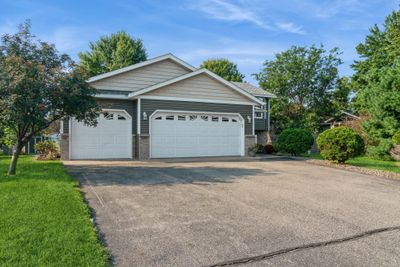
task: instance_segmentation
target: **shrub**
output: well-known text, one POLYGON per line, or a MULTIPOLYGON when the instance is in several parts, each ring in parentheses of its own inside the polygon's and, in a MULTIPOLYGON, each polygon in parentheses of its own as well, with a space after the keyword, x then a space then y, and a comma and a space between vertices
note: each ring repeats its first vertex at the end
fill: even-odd
POLYGON ((36 151, 39 155, 38 159, 44 160, 45 159, 55 160, 58 156, 59 151, 59 147, 57 143, 53 141, 49 140, 48 140, 37 143, 35 146, 35 149, 36 151))
POLYGON ((267 144, 265 147, 265 153, 268 154, 273 154, 275 151, 274 146, 271 144, 267 144))
POLYGON ((308 151, 311 147, 314 141, 313 137, 309 131, 302 129, 293 128, 291 129, 286 129, 279 135, 276 143, 276 147, 279 152, 288 153, 292 155, 299 155, 304 153, 308 151))
POLYGON ((265 147, 263 145, 259 144, 255 144, 255 147, 256 153, 265 153, 265 147))
POLYGON ((392 137, 393 144, 397 145, 400 144, 400 130, 398 130, 392 137))
POLYGON ((360 135, 354 130, 350 128, 344 127, 334 127, 336 128, 329 129, 320 134, 317 139, 317 144, 320 151, 321 156, 325 159, 336 162, 340 163, 344 163, 347 159, 364 153, 364 142, 360 135))
POLYGON ((393 159, 391 155, 390 154, 391 148, 392 150, 393 145, 392 141, 389 139, 382 139, 378 142, 380 143, 376 146, 370 146, 367 151, 367 156, 373 159, 388 161, 392 161, 393 159))

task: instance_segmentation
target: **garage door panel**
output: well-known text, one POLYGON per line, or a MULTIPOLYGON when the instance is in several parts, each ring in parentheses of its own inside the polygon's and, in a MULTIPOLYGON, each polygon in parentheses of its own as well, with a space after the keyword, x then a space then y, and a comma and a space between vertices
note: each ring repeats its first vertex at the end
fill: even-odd
POLYGON ((244 139, 243 122, 240 117, 236 115, 205 114, 199 114, 176 112, 160 112, 151 117, 150 143, 151 157, 156 158, 181 157, 223 156, 236 155, 242 155, 242 151, 244 139))
POLYGON ((123 111, 105 111, 107 115, 113 114, 107 118, 102 113, 98 119, 98 123, 96 127, 87 126, 80 122, 73 120, 71 129, 72 133, 71 148, 71 159, 99 159, 122 158, 132 158, 132 136, 131 132, 132 124, 131 118, 123 111))

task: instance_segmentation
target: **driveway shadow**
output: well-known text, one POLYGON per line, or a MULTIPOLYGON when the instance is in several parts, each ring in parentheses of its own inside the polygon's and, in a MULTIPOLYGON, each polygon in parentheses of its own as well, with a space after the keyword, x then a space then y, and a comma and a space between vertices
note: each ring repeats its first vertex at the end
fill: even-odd
POLYGON ((163 167, 145 166, 79 166, 69 165, 67 168, 71 175, 79 179, 82 184, 89 183, 93 185, 143 185, 147 186, 160 185, 191 184, 204 185, 209 185, 217 183, 231 183, 238 179, 242 179, 249 176, 264 175, 276 175, 274 172, 262 169, 250 168, 252 169, 244 168, 204 167, 197 167, 167 166, 163 167))

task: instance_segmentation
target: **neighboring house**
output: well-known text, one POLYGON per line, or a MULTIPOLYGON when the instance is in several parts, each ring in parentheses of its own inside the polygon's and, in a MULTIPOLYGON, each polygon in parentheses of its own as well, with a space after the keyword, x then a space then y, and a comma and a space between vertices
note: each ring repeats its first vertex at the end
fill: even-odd
POLYGON ((335 116, 330 118, 322 123, 322 125, 323 129, 327 129, 336 127, 341 126, 349 122, 355 121, 360 119, 360 117, 345 111, 340 111, 338 115, 335 116))
POLYGON ((89 127, 73 119, 62 122, 61 147, 61 159, 114 159, 119 158, 136 159, 215 156, 247 156, 248 148, 257 142, 257 133, 262 139, 269 128, 269 100, 273 95, 246 83, 232 83, 205 69, 197 69, 171 54, 167 54, 150 60, 93 77, 88 80, 89 84, 98 90, 96 97, 103 111, 96 127, 89 127))

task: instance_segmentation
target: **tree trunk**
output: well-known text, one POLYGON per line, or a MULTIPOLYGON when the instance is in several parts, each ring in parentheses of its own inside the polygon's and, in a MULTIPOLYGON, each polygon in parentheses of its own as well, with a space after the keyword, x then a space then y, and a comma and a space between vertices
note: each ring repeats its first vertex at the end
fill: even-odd
POLYGON ((17 162, 23 147, 20 142, 16 142, 18 143, 15 146, 15 150, 14 148, 13 153, 10 165, 8 171, 8 175, 14 175, 16 174, 17 162))

